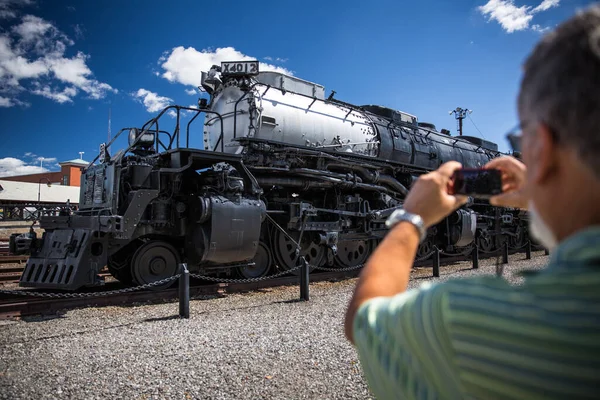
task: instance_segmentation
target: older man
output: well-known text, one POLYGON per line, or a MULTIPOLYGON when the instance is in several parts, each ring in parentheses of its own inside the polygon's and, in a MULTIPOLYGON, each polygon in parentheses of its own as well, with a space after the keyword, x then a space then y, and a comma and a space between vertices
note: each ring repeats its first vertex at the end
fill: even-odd
MULTIPOLYGON (((347 311, 345 326, 347 338, 356 346, 367 381, 377 398, 475 398, 486 399, 509 398, 600 398, 600 5, 596 4, 561 25, 538 44, 526 62, 518 102, 524 164, 511 157, 498 158, 489 163, 488 167, 502 169, 504 194, 491 199, 492 204, 529 209, 531 233, 552 252, 548 267, 526 280, 523 286, 513 286, 502 279, 490 276, 454 280, 406 291, 410 270, 420 238, 418 226, 404 220, 393 226, 364 268, 347 311)), ((420 178, 411 190, 404 204, 406 212, 420 216, 426 227, 434 225, 465 203, 465 198, 449 195, 450 177, 461 164, 448 162, 435 171, 420 178)))

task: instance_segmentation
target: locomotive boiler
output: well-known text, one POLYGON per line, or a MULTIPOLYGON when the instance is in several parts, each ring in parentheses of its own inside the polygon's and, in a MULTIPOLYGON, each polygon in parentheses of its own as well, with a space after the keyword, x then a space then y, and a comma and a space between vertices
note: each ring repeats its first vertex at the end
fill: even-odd
MULTIPOLYGON (((480 167, 499 154, 497 144, 471 136, 454 137, 411 114, 377 105, 353 105, 326 95, 323 86, 280 73, 259 71, 258 61, 225 62, 202 73, 202 87, 210 99, 200 98, 197 108, 170 106, 140 127, 122 129, 109 144, 102 144, 100 153, 82 173, 79 209, 72 214, 42 218, 39 225, 45 230, 41 239, 32 234, 11 236, 11 247, 31 253, 19 285, 72 290, 103 283, 98 273, 105 265, 120 282, 138 285, 176 275, 179 262, 186 262, 190 271, 215 276, 261 277, 275 271, 295 271, 300 255, 314 268, 351 268, 363 264, 386 233, 385 220, 402 202, 413 182, 421 175, 452 159, 468 167, 480 167), (203 114, 204 149, 189 148, 190 125, 203 114), (111 156, 110 144, 123 132, 129 134, 129 146, 111 156), (158 121, 169 110, 176 111, 176 127, 167 132, 158 121), (182 113, 194 113, 187 125, 181 123, 182 113)), ((484 251, 492 251, 503 236, 518 247, 527 237, 526 215, 518 210, 491 207, 486 201, 474 199, 432 228, 419 247, 417 257, 428 254, 434 245, 450 254, 467 254, 475 243, 484 251)))

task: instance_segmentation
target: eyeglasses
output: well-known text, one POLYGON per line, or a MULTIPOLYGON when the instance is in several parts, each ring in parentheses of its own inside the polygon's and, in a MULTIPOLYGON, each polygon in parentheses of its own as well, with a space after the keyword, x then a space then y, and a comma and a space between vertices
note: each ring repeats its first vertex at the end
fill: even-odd
POLYGON ((509 143, 513 153, 521 153, 522 129, 525 124, 519 123, 507 133, 505 137, 509 143))
MULTIPOLYGON (((509 143, 513 153, 521 153, 522 131, 525 126, 530 122, 528 121, 518 124, 506 134, 506 138, 509 143)), ((552 140, 558 144, 559 138, 555 130, 551 128, 548 124, 545 124, 549 131, 551 135, 552 140)))

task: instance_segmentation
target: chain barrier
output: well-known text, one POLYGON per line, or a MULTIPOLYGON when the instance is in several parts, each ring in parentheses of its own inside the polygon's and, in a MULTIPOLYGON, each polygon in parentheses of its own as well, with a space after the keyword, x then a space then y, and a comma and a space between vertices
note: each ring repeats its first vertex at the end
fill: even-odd
POLYGON ((345 272, 355 270, 364 267, 365 263, 363 263, 355 266, 345 267, 335 268, 319 267, 315 267, 315 269, 330 272, 345 272))
MULTIPOLYGON (((526 248, 529 243, 530 245, 530 242, 528 241, 523 244, 523 245, 515 247, 511 246, 509 241, 509 249, 514 250, 518 250, 526 248)), ((533 248, 533 243, 532 246, 533 248)))
POLYGON ((501 255, 502 249, 502 248, 496 250, 488 251, 482 250, 480 247, 478 250, 480 253, 492 255, 501 255))
POLYGON ((473 245, 463 252, 459 253, 447 253, 441 250, 439 250, 440 255, 443 255, 449 257, 457 257, 463 256, 465 257, 472 253, 472 252, 474 248, 473 245))
MULTIPOLYGON (((299 258, 303 261, 293 268, 271 275, 264 276, 262 277, 237 279, 227 278, 220 278, 190 273, 190 277, 216 282, 223 283, 249 283, 263 281, 280 277, 286 275, 303 267, 303 263, 306 262, 304 257, 299 258)), ((242 266, 247 264, 243 264, 242 266)))
POLYGON ((153 282, 138 286, 115 290, 100 292, 78 293, 53 293, 35 292, 24 290, 0 290, 0 294, 24 296, 28 296, 48 298, 79 298, 98 297, 125 293, 137 291, 165 284, 178 279, 182 274, 178 274, 153 282))
POLYGON ((436 248, 434 245, 434 250, 430 251, 429 253, 421 257, 417 258, 415 258, 414 262, 419 262, 424 261, 430 258, 436 252, 436 248))
MULTIPOLYGON (((138 286, 102 292, 76 293, 53 293, 35 292, 24 290, 0 290, 0 294, 49 298, 84 298, 97 297, 121 294, 131 292, 147 289, 165 284, 180 278, 182 274, 177 274, 161 280, 138 286)), ((306 262, 305 258, 301 255, 299 264, 293 268, 271 275, 253 278, 222 278, 190 273, 189 276, 194 278, 221 283, 236 283, 240 284, 264 281, 284 276, 301 269, 306 262)), ((438 251, 440 255, 455 257, 456 256, 466 256, 473 251, 475 247, 471 247, 468 252, 457 254, 446 253, 438 249, 435 245, 433 250, 421 257, 415 258, 414 262, 420 262, 428 259, 438 251)), ((331 268, 315 266, 308 266, 313 269, 330 272, 346 272, 356 270, 364 267, 365 263, 354 266, 338 268, 331 268)), ((484 254, 490 254, 501 255, 502 248, 492 251, 485 251, 479 248, 478 251, 484 254)), ((522 246, 510 249, 517 250, 525 248, 531 242, 527 242, 522 246)), ((239 266, 245 266, 250 264, 243 264, 239 266)))

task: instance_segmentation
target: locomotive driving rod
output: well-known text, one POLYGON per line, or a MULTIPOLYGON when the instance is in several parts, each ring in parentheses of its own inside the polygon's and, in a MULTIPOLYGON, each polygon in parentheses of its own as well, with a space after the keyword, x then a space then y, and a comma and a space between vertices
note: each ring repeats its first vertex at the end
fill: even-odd
POLYGON ((332 163, 327 165, 327 168, 333 167, 335 168, 350 169, 356 172, 363 180, 377 184, 377 183, 381 183, 389 185, 394 190, 400 193, 405 196, 409 193, 408 189, 392 176, 373 173, 363 167, 355 165, 350 165, 342 164, 332 163))

